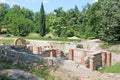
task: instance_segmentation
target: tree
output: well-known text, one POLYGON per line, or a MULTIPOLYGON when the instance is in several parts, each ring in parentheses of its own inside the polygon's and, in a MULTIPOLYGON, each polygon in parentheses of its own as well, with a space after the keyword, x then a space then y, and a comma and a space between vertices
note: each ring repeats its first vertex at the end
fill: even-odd
POLYGON ((6 26, 8 30, 9 33, 15 36, 26 36, 32 31, 33 23, 30 19, 26 18, 24 14, 22 13, 22 9, 19 7, 21 6, 15 5, 14 4, 13 8, 11 8, 8 12, 5 17, 6 26))
POLYGON ((101 23, 101 28, 99 32, 100 38, 101 39, 103 40, 111 43, 112 42, 119 41, 120 39, 120 8, 119 10, 120 5, 120 1, 118 0, 112 0, 106 1, 108 0, 101 0, 103 1, 99 0, 100 3, 101 1, 101 7, 102 5, 101 9, 101 13, 102 19, 100 23, 101 23))
MULTIPOLYGON (((0 3, 0 31, 1 33, 1 29, 3 25, 5 25, 5 21, 4 20, 5 16, 7 13, 10 7, 8 7, 10 6, 5 3, 0 3)), ((5 27, 6 26, 4 26, 4 27, 5 27)))
POLYGON ((45 20, 46 22, 45 17, 45 13, 43 3, 41 3, 40 14, 40 31, 39 32, 40 36, 43 36, 41 37, 45 36, 46 32, 46 25, 45 20))
POLYGON ((54 21, 55 19, 54 23, 55 23, 53 27, 55 28, 53 28, 55 33, 57 33, 57 36, 60 37, 65 37, 66 33, 66 14, 64 10, 63 11, 63 7, 60 7, 54 10, 55 16, 54 21))
POLYGON ((88 27, 91 27, 87 29, 91 29, 89 30, 92 33, 92 35, 89 35, 96 38, 98 38, 98 35, 97 35, 100 28, 99 24, 100 25, 101 15, 100 15, 100 9, 101 9, 100 3, 99 2, 94 3, 93 5, 88 8, 88 10, 86 11, 86 16, 87 16, 87 22, 86 22, 86 25, 88 27), (91 31, 90 30, 91 30, 91 31))
POLYGON ((39 33, 40 29, 40 12, 36 12, 34 15, 34 25, 35 25, 33 33, 34 32, 39 33))
POLYGON ((26 17, 25 18, 32 20, 34 20, 34 15, 33 11, 30 10, 23 7, 21 10, 22 14, 26 17))

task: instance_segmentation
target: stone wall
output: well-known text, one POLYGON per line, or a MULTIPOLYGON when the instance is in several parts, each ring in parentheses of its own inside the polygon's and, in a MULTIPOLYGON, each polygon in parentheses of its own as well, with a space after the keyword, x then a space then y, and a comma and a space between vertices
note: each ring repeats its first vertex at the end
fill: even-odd
MULTIPOLYGON (((66 61, 69 63, 69 59, 70 61, 71 60, 80 65, 82 65, 87 68, 91 68, 89 69, 94 70, 100 67, 109 66, 111 65, 111 53, 103 51, 104 52, 98 51, 100 52, 94 52, 89 50, 83 49, 71 49, 69 50, 68 59, 68 60, 66 60, 67 58, 64 54, 65 53, 63 53, 59 50, 54 49, 42 51, 40 54, 36 54, 30 53, 27 51, 26 53, 26 49, 27 50, 25 46, 21 46, 19 50, 19 47, 15 46, 16 47, 12 46, 13 47, 9 46, 0 46, 0 57, 3 57, 9 60, 12 60, 25 65, 30 66, 50 66, 59 67, 63 65, 67 65, 63 63, 66 61), (25 51, 23 50, 25 47, 25 51)), ((26 47, 29 49, 33 49, 31 50, 35 51, 33 50, 37 48, 31 48, 26 47)), ((72 65, 75 65, 70 63, 72 69, 72 65)), ((38 48, 40 47, 36 47, 38 48)), ((39 51, 38 49, 37 51, 39 51)))
POLYGON ((57 49, 61 50, 65 53, 68 53, 69 51, 69 49, 74 48, 76 48, 77 43, 73 42, 69 42, 59 41, 42 41, 38 40, 40 41, 36 40, 29 40, 31 41, 27 40, 31 43, 28 45, 32 46, 36 46, 40 47, 51 46, 55 49, 57 49))
POLYGON ((75 61, 77 63, 84 65, 84 66, 93 70, 94 70, 100 67, 109 66, 111 65, 111 56, 112 58, 111 53, 105 51, 101 52, 102 51, 96 52, 84 49, 70 49, 69 52, 68 56, 70 60, 75 61))
POLYGON ((7 60, 11 60, 19 63, 22 64, 29 66, 35 66, 33 67, 38 66, 42 66, 40 65, 45 66, 50 66, 48 67, 52 66, 57 67, 62 64, 62 60, 60 59, 55 58, 51 57, 53 58, 49 57, 50 58, 46 57, 41 57, 40 55, 25 53, 27 52, 20 52, 13 49, 9 46, 0 46, 0 57, 3 57, 7 59, 7 60))

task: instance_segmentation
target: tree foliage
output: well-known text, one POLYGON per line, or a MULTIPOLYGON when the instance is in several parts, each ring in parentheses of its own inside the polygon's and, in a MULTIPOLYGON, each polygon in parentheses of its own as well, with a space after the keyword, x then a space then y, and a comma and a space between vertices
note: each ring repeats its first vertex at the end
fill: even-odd
POLYGON ((23 13, 24 8, 20 8, 20 6, 16 5, 14 5, 13 8, 9 9, 9 10, 6 15, 5 18, 5 20, 6 24, 5 24, 7 29, 10 34, 17 36, 25 36, 29 34, 30 31, 31 33, 33 22, 29 19, 30 18, 25 16, 27 15, 23 13))
POLYGON ((119 10, 120 5, 120 1, 118 0, 113 0, 115 1, 111 0, 107 1, 108 0, 104 0, 102 4, 100 5, 102 6, 101 9, 101 13, 102 19, 100 23, 101 23, 100 27, 101 26, 100 32, 99 35, 100 33, 100 37, 103 41, 104 40, 108 42, 112 42, 120 40, 120 8, 119 10))
POLYGON ((14 5, 11 9, 8 4, 0 3, 0 34, 3 27, 7 28, 7 33, 14 35, 21 36, 27 36, 30 32, 34 32, 39 33, 42 37, 46 35, 46 33, 50 33, 56 36, 61 37, 69 37, 76 36, 82 38, 88 39, 89 38, 100 38, 100 39, 105 41, 110 42, 120 41, 120 0, 97 0, 99 1, 92 4, 86 4, 80 12, 76 4, 75 7, 66 11, 63 10, 63 7, 59 7, 52 12, 47 14, 45 14, 43 3, 41 5, 40 12, 37 12, 35 13, 32 11, 23 7, 22 9, 19 5, 14 5))
POLYGON ((45 13, 43 3, 41 4, 40 13, 40 31, 39 32, 42 37, 45 36, 46 32, 46 26, 45 17, 45 13))

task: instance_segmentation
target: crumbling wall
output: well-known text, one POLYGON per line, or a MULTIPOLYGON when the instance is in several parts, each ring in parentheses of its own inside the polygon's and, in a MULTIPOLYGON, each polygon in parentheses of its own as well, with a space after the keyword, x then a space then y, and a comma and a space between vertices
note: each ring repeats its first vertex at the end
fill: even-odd
POLYGON ((3 57, 7 59, 7 60, 11 60, 19 63, 27 66, 31 66, 32 68, 32 66, 36 67, 37 66, 42 66, 40 65, 45 66, 53 67, 51 66, 56 67, 57 67, 62 64, 62 60, 60 59, 52 58, 42 57, 38 55, 34 54, 30 54, 25 52, 20 52, 15 50, 8 46, 0 46, 0 57, 3 57))
POLYGON ((94 51, 94 52, 89 50, 83 49, 70 49, 69 52, 68 56, 70 60, 75 61, 77 63, 84 65, 84 66, 93 70, 94 70, 100 67, 109 66, 111 65, 111 56, 112 58, 111 53, 105 51, 103 52, 99 51, 99 52, 94 51))

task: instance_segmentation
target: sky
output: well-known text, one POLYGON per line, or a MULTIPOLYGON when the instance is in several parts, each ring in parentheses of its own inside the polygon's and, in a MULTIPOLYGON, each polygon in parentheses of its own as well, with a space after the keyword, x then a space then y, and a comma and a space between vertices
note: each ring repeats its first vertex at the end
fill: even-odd
POLYGON ((99 1, 97 0, 0 0, 0 3, 6 3, 10 5, 10 7, 11 7, 16 4, 22 6, 20 7, 24 7, 33 11, 36 12, 40 11, 40 8, 42 1, 44 5, 44 9, 46 13, 49 13, 54 11, 54 9, 56 9, 60 7, 63 7, 63 10, 66 11, 70 9, 75 7, 76 4, 78 8, 81 12, 83 5, 84 7, 87 3, 94 4, 92 3, 99 1))

